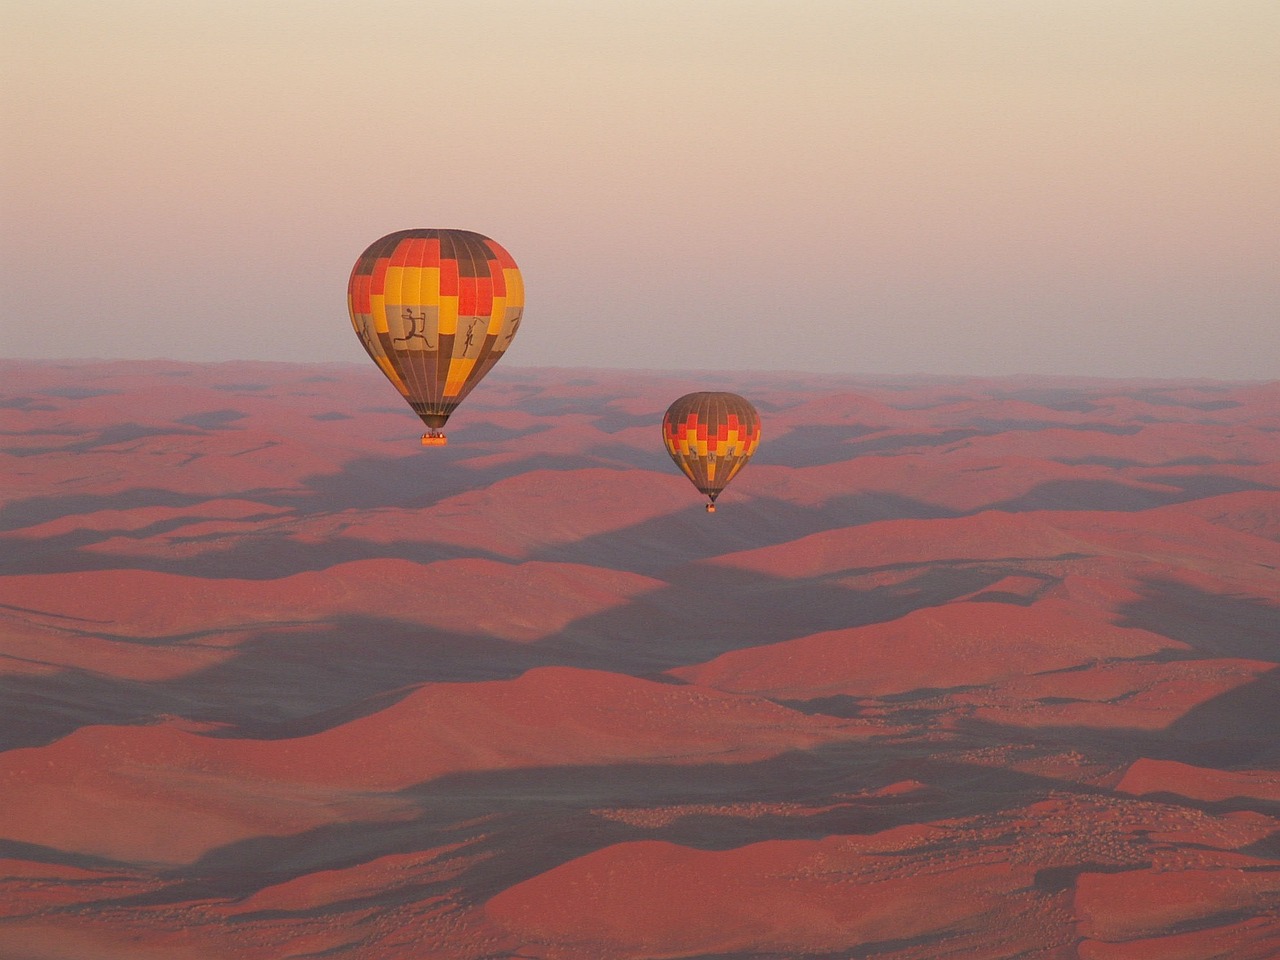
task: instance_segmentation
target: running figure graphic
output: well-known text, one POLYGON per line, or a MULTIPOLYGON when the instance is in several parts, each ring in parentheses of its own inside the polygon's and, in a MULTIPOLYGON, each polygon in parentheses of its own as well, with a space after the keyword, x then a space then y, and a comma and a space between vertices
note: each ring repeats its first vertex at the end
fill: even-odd
POLYGON ((422 339, 427 349, 435 349, 428 339, 425 332, 427 316, 424 308, 421 316, 415 316, 411 308, 406 308, 401 317, 410 323, 410 332, 404 336, 393 338, 393 343, 406 343, 412 339, 422 339))

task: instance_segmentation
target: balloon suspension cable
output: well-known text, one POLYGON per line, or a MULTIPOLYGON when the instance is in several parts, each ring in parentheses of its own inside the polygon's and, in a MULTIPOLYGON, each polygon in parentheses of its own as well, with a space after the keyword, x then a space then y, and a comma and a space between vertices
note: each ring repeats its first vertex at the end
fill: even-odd
POLYGON ((447 445, 447 439, 445 435, 436 428, 431 428, 421 436, 421 442, 423 446, 442 446, 447 445))

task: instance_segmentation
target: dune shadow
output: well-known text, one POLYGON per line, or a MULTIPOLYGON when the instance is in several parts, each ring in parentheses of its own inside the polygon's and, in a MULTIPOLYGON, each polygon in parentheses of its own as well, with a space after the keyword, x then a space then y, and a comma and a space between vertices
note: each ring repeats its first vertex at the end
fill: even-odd
POLYGON ((823 466, 852 459, 857 452, 852 445, 862 437, 880 432, 882 428, 861 424, 843 424, 839 425, 806 425, 794 426, 782 435, 761 443, 760 448, 753 458, 753 463, 789 466, 823 466))
POLYGON ((0 839, 0 859, 7 859, 75 868, 88 871, 95 871, 136 873, 139 868, 135 865, 90 854, 79 853, 41 845, 7 839, 0 839))
POLYGON ((271 579, 358 559, 394 557, 424 562, 460 556, 487 556, 486 551, 428 543, 371 544, 354 538, 335 537, 321 544, 293 540, 287 532, 268 528, 233 534, 218 532, 173 539, 176 544, 235 541, 230 547, 185 557, 112 555, 82 548, 121 537, 141 541, 200 522, 199 505, 235 497, 289 512, 235 518, 237 522, 287 520, 377 508, 419 509, 533 470, 562 472, 603 466, 618 470, 618 462, 604 462, 591 457, 536 455, 481 470, 459 462, 475 456, 475 450, 463 453, 446 449, 393 458, 356 458, 334 472, 304 478, 304 491, 265 489, 230 491, 216 496, 183 494, 156 488, 136 488, 113 494, 29 498, 0 506, 0 533, 55 520, 68 515, 158 507, 178 508, 192 512, 134 530, 82 529, 54 537, 23 541, 0 558, 0 572, 7 574, 62 573, 104 569, 146 569, 202 577, 271 579))
MULTIPOLYGON (((1221 770, 1250 769, 1280 769, 1280 667, 1188 709, 1162 729, 1068 725, 1023 727, 967 718, 957 728, 966 736, 995 744, 1012 744, 1057 750, 1070 749, 1128 764, 1142 758, 1175 761, 1193 766, 1221 770)), ((1236 806, 1274 814, 1275 803, 1258 799, 1245 799, 1236 806)), ((1214 805, 1188 801, 1207 809, 1214 805)))
POLYGON ((733 650, 773 644, 825 631, 858 627, 897 619, 917 609, 938 606, 983 590, 1018 570, 1017 558, 1002 560, 957 560, 940 563, 904 563, 872 568, 851 568, 815 578, 782 578, 750 570, 713 564, 688 564, 665 571, 666 586, 632 598, 628 603, 575 620, 554 636, 537 642, 540 648, 556 652, 558 661, 574 665, 595 663, 608 670, 646 677, 678 666, 701 663, 733 650), (843 581, 861 574, 893 572, 892 582, 862 589, 843 581))
POLYGON ((1132 436, 1141 432, 1142 426, 1134 424, 1116 424, 1097 421, 1093 422, 1071 423, 1048 419, 1042 420, 1017 419, 1011 418, 999 419, 987 417, 977 417, 971 421, 973 425, 981 427, 985 435, 995 435, 1008 432, 1036 432, 1046 430, 1063 430, 1090 433, 1099 433, 1111 436, 1132 436))
MULTIPOLYGON (((1151 389, 1135 391, 1132 395, 1136 400, 1156 406, 1179 407, 1197 411, 1208 412, 1237 408, 1243 405, 1239 401, 1225 397, 1216 399, 1210 398, 1204 399, 1170 395, 1168 390, 1151 389)), ((1214 393, 1228 393, 1233 387, 1229 384, 1215 385, 1196 384, 1194 389, 1197 394, 1214 393)))
MULTIPOLYGON (((9 709, 0 731, 0 749, 46 745, 87 724, 137 725, 170 715, 218 725, 228 737, 283 738, 318 732, 379 710, 417 683, 511 679, 534 667, 555 665, 616 672, 672 682, 663 672, 675 667, 701 663, 732 650, 777 643, 814 633, 886 621, 980 591, 1019 570, 1019 557, 844 570, 822 577, 789 579, 713 564, 683 564, 666 572, 667 584, 614 607, 576 619, 545 639, 518 644, 478 634, 458 634, 373 615, 330 616, 321 621, 262 625, 256 635, 238 644, 225 661, 173 680, 129 680, 78 669, 0 676, 0 697, 9 709), (893 582, 861 590, 836 582, 843 577, 888 570, 895 574, 893 582)), ((210 567, 209 557, 156 567, 195 575, 249 576, 278 574, 282 559, 268 547, 251 558, 247 544, 210 567)), ((281 541, 281 550, 305 550, 308 562, 321 566, 366 556, 399 556, 422 562, 442 556, 424 554, 421 547, 352 553, 353 542, 335 541, 318 549, 281 541)), ((135 640, 86 624, 85 634, 154 647, 200 643, 199 634, 135 640)))
MULTIPOLYGON (((485 550, 428 541, 374 542, 352 537, 335 537, 319 542, 305 542, 269 529, 229 536, 221 532, 187 537, 177 536, 168 538, 175 545, 229 541, 233 545, 220 549, 210 549, 184 556, 108 554, 82 549, 107 539, 123 538, 145 541, 148 536, 162 535, 200 522, 200 518, 187 515, 147 527, 148 532, 78 532, 36 543, 5 573, 67 573, 116 569, 152 571, 211 580, 226 579, 272 580, 358 561, 380 559, 400 559, 422 564, 451 559, 478 558, 508 560, 485 550)), ((288 521, 288 516, 270 514, 261 516, 262 522, 288 521)))
POLYGON ((1039 484, 1020 496, 989 504, 984 509, 1013 512, 1056 511, 1093 511, 1138 512, 1194 498, 1175 490, 1159 490, 1120 481, 1085 479, 1071 480, 1051 480, 1039 484))
MULTIPOLYGON (((85 670, 0 676, 0 694, 10 711, 0 731, 0 749, 44 745, 86 724, 137 724, 169 715, 222 725, 224 736, 274 738, 314 733, 375 711, 412 684, 509 679, 537 666, 567 666, 667 680, 662 673, 674 667, 700 663, 732 650, 781 642, 814 633, 895 619, 919 608, 938 605, 998 582, 1018 567, 1016 557, 1003 562, 983 561, 894 565, 893 583, 859 590, 835 581, 858 571, 843 571, 833 576, 793 580, 723 566, 690 564, 674 570, 668 584, 613 607, 578 618, 544 639, 518 643, 483 635, 454 633, 375 615, 343 615, 318 621, 262 625, 254 636, 239 643, 222 662, 172 680, 126 680, 85 670)), ((181 646, 202 642, 199 634, 131 640, 93 626, 86 634, 152 647, 181 646)))
MULTIPOLYGON (((1251 491, 1274 491, 1277 487, 1267 484, 1246 480, 1238 477, 1208 473, 1167 474, 1162 473, 1143 478, 1150 481, 1177 488, 1181 492, 1176 494, 1173 502, 1183 502, 1251 491)), ((1213 465, 1218 465, 1221 461, 1213 461, 1213 465)))
MULTIPOLYGON (((50 454, 79 454, 99 451, 103 448, 115 446, 147 438, 163 436, 198 436, 202 431, 194 429, 180 429, 169 426, 156 426, 127 422, 107 426, 94 435, 62 445, 45 445, 34 447, 6 447, 4 452, 11 456, 22 457, 50 454)), ((73 436, 83 436, 83 432, 76 431, 73 436)))
MULTIPOLYGON (((186 494, 160 488, 139 487, 112 494, 79 494, 68 496, 40 496, 11 501, 0 506, 0 533, 48 522, 66 516, 113 510, 128 510, 151 506, 178 508, 189 507, 209 501, 210 496, 186 494)), ((246 499, 253 499, 252 494, 245 494, 246 499)), ((24 544, 23 551, 30 546, 24 544)))
MULTIPOLYGON (((394 558, 423 563, 461 557, 494 557, 488 550, 423 541, 371 542, 339 535, 320 543, 293 539, 290 521, 356 509, 420 509, 536 468, 558 472, 589 468, 619 469, 619 462, 560 457, 536 457, 489 470, 424 468, 417 458, 362 460, 348 465, 339 473, 308 480, 312 492, 244 491, 234 496, 287 511, 237 517, 236 523, 260 521, 264 526, 235 534, 218 531, 183 537, 176 534, 185 526, 200 523, 199 506, 211 499, 142 488, 104 497, 42 498, 22 501, 0 509, 0 529, 16 529, 75 513, 159 506, 185 509, 183 515, 134 529, 82 529, 38 540, 27 540, 0 560, 0 570, 7 574, 62 573, 111 569, 139 569, 210 578, 273 579, 362 559, 394 558), (185 556, 116 554, 87 549, 115 538, 141 541, 166 534, 175 545, 226 542, 230 545, 185 556)), ((874 492, 835 498, 817 507, 803 507, 772 499, 724 497, 717 515, 707 516, 694 493, 687 509, 573 541, 549 545, 533 551, 527 559, 594 565, 653 576, 679 564, 787 542, 821 531, 891 519, 952 517, 956 512, 890 493, 874 492)))
POLYGON ((891 493, 869 492, 834 498, 816 507, 805 507, 768 497, 739 498, 731 488, 717 501, 717 513, 709 516, 694 492, 689 506, 683 510, 573 541, 545 546, 533 552, 528 559, 596 565, 655 577, 678 565, 789 542, 832 529, 859 526, 886 519, 933 519, 957 516, 956 511, 891 493))
POLYGON ((231 425, 240 420, 246 419, 249 415, 242 411, 229 408, 214 409, 177 417, 175 422, 194 427, 202 431, 210 431, 234 429, 231 425))
POLYGON ((1245 684, 1195 707, 1167 727, 1167 734, 1174 743, 1179 745, 1179 755, 1170 758, 1220 769, 1247 768, 1280 769, 1280 666, 1245 684))
POLYGON ((283 837, 257 837, 214 849, 194 864, 165 872, 170 883, 162 890, 99 902, 99 907, 152 906, 208 898, 242 899, 270 886, 319 870, 339 870, 389 855, 432 851, 459 844, 456 876, 317 908, 320 916, 358 905, 386 905, 448 895, 476 905, 512 886, 589 853, 634 840, 660 840, 700 850, 727 850, 762 841, 818 840, 833 835, 867 835, 900 825, 996 814, 1021 807, 1056 791, 1098 792, 1038 776, 930 757, 931 747, 861 741, 791 752, 751 764, 681 764, 641 763, 526 768, 451 774, 396 793, 419 812, 412 820, 341 823, 283 837), (911 792, 877 795, 874 791, 908 778, 925 785, 911 792))
MULTIPOLYGON (((216 736, 275 739, 318 732, 385 708, 420 683, 511 679, 531 668, 559 662, 556 651, 482 636, 456 634, 374 616, 345 616, 317 624, 280 625, 241 643, 226 661, 176 679, 144 681, 124 679, 75 668, 46 674, 13 674, 0 676, 0 699, 6 706, 5 722, 0 727, 0 750, 46 745, 88 724, 137 725, 175 716, 220 726, 216 736)), ((176 640, 149 640, 156 647, 176 640)), ((602 667, 598 660, 582 666, 602 667)))
POLYGON ((1263 597, 1212 593, 1171 577, 1146 579, 1140 586, 1141 597, 1120 607, 1118 625, 1152 631, 1188 645, 1201 656, 1241 658, 1280 663, 1280 603, 1263 597))

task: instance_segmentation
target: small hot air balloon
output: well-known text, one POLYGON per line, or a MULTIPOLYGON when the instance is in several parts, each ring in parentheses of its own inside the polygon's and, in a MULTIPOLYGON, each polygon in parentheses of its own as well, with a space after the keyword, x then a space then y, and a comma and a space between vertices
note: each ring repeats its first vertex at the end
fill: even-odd
POLYGON ((513 258, 496 242, 474 232, 450 229, 413 229, 392 233, 372 243, 356 261, 349 280, 348 303, 352 324, 367 352, 429 429, 422 437, 423 445, 443 445, 447 441, 441 430, 452 412, 503 355, 519 328, 524 302, 523 281, 513 258))
POLYGON ((662 435, 668 453, 679 468, 709 500, 705 510, 714 513, 716 499, 730 481, 748 461, 758 445, 761 433, 760 418, 754 407, 740 395, 724 392, 696 392, 681 397, 672 403, 663 418, 662 435))

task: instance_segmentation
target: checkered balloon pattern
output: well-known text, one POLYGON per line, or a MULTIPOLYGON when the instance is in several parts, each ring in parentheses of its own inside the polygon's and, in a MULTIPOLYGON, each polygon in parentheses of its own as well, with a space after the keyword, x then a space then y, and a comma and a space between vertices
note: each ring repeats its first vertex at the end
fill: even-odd
POLYGON ((495 241, 474 232, 445 229, 413 229, 389 234, 369 246, 356 262, 349 281, 348 302, 352 325, 369 355, 423 421, 432 429, 442 427, 450 414, 502 356, 517 333, 525 303, 522 277, 511 255, 495 241))
POLYGON ((739 395, 723 392, 696 392, 681 397, 672 403, 663 418, 662 429, 663 440, 669 455, 700 492, 707 496, 712 504, 725 487, 742 468, 757 448, 761 434, 760 418, 754 407, 739 395))

